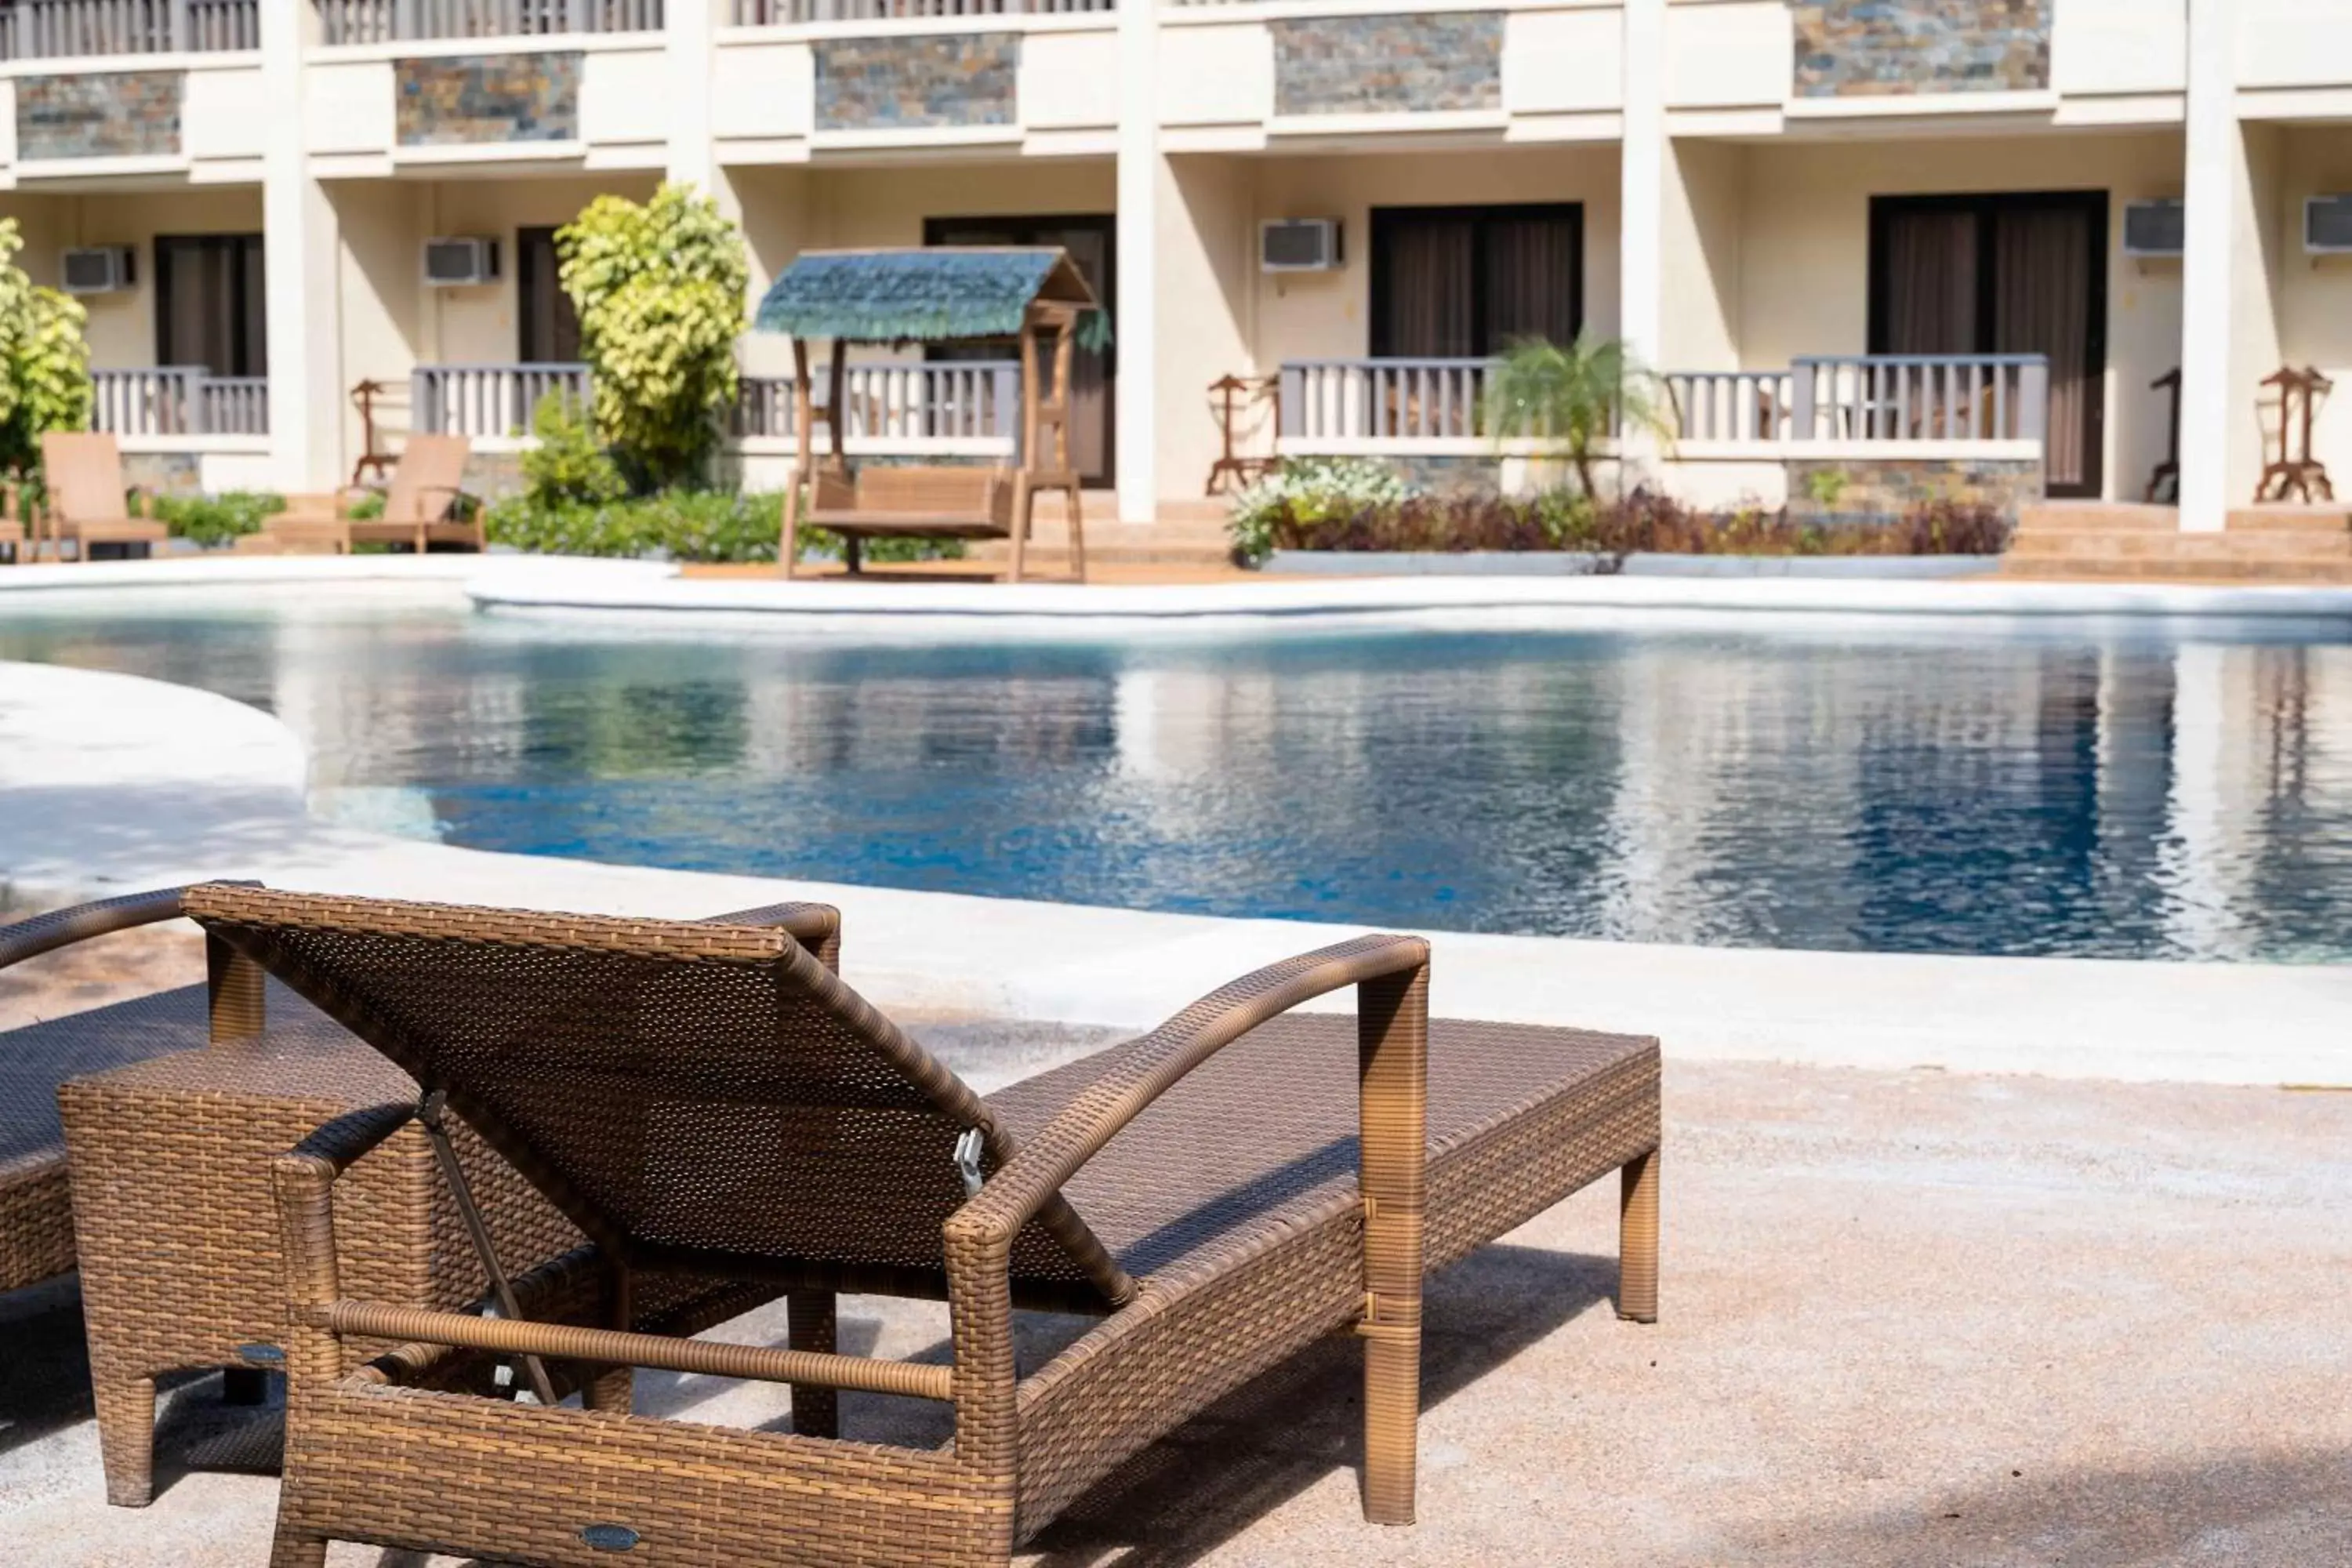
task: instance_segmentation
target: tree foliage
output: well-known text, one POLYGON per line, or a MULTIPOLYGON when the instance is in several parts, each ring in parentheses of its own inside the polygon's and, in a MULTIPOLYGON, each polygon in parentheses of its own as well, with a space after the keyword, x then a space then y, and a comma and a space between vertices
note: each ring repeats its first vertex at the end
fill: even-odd
POLYGON ((537 443, 521 453, 520 467, 530 498, 542 507, 612 501, 626 493, 626 485, 611 458, 596 439, 583 411, 564 392, 551 391, 542 396, 533 412, 532 432, 537 443))
POLYGON ((1597 498, 1593 464, 1597 447, 1622 430, 1643 430, 1669 442, 1674 435, 1669 399, 1657 374, 1636 361, 1621 341, 1586 335, 1566 347, 1533 338, 1514 343, 1487 374, 1485 399, 1486 426, 1494 440, 1533 439, 1573 468, 1584 495, 1597 498))
POLYGON ((40 436, 44 431, 85 429, 90 417, 92 395, 84 328, 87 311, 79 301, 56 289, 34 285, 14 258, 24 247, 16 219, 0 217, 0 469, 23 474, 38 467, 40 436))
POLYGON ((736 342, 744 329, 748 270, 740 232, 710 198, 683 185, 665 183, 645 205, 613 195, 600 195, 556 236, 562 283, 579 314, 583 352, 592 370, 596 430, 639 483, 649 488, 694 479, 719 435, 719 422, 737 394, 736 342))

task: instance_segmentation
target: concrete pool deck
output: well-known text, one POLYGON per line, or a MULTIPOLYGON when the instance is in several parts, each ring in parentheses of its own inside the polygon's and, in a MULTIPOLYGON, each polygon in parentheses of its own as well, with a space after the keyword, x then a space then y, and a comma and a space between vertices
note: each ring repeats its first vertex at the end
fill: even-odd
MULTIPOLYGON (((1375 1531, 1356 1513, 1354 1360, 1337 1342, 1242 1393, 1096 1491, 1023 1559, 1039 1568, 1154 1564, 1540 1564, 2310 1563, 2352 1560, 2352 1342, 2341 1300, 2352 1245, 2352 1094, 2282 1091, 2278 1085, 2352 1085, 2352 968, 1811 953, 1438 934, 1434 1003, 1443 1011, 1655 1032, 1668 1048, 1664 1321, 1641 1330, 1612 1319, 1613 1193, 1583 1194, 1433 1284, 1419 1526, 1375 1531)), ((782 897, 825 897, 845 909, 846 976, 983 1086, 1038 1069, 1163 1016, 1244 968, 1329 940, 1340 928, 1111 910, 488 855, 312 819, 300 742, 268 715, 189 688, 47 666, 0 665, 0 888, 37 902, 229 874, 299 888, 650 914, 697 915, 782 897)), ((56 1286, 0 1300, 0 1567, 207 1568, 264 1560, 275 1482, 205 1466, 223 1443, 201 1383, 167 1415, 162 1496, 145 1511, 104 1507, 72 1290, 56 1286)), ((202 960, 192 939, 163 930, 119 940, 131 961, 0 981, 0 1024, 194 977, 202 960)), ((844 1303, 845 1349, 886 1355, 940 1353, 936 1310, 856 1298, 844 1303)), ((771 1392, 683 1378, 648 1381, 648 1408, 698 1420, 772 1421, 771 1392)), ((935 1437, 919 1410, 852 1397, 852 1436, 935 1437)), ((418 1568, 406 1555, 340 1548, 338 1568, 418 1568)), ((727 1338, 776 1338, 764 1318, 730 1326, 727 1338)))

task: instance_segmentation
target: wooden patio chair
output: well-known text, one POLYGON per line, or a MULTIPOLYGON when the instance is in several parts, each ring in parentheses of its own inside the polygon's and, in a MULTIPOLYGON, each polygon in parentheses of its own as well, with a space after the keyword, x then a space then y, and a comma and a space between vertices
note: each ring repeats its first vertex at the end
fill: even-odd
POLYGON ((328 1124, 275 1163, 289 1297, 289 1428, 274 1568, 317 1568, 331 1539, 522 1564, 583 1564, 609 1551, 646 1563, 998 1564, 1096 1481, 1213 1400, 1332 1332, 1365 1340, 1366 1514, 1383 1523, 1412 1520, 1422 1279, 1613 1169, 1624 1173, 1621 1316, 1654 1319, 1659 1116, 1654 1040, 1425 1017, 1428 946, 1417 938, 1367 935, 1265 968, 1202 999, 1140 1039, 982 1099, 783 931, 329 899, 214 885, 185 895, 205 931, 368 1040, 525 1174, 592 1238, 583 1254, 513 1285, 522 1315, 481 1316, 370 1300, 352 1271, 342 1173, 406 1125, 404 1110, 328 1124), (559 1281, 600 1278, 616 1326, 646 1276, 761 1279, 787 1291, 787 1348, 544 1323, 528 1306, 559 1281), (791 1384, 793 1431, 727 1429, 633 1414, 632 1366, 791 1384), (952 1322, 950 1365, 836 1354, 836 1291, 946 1298, 952 1322), (954 1437, 933 1450, 842 1439, 836 1390, 940 1401, 953 1408, 954 1437), (589 1366, 583 1408, 506 1402, 458 1392, 485 1355, 589 1366), (1024 1378, 1014 1364, 1015 1306, 1098 1314, 1093 1330, 1024 1378), (1302 1002, 1354 985, 1358 1016, 1293 1014, 1302 1002), (353 1341, 400 1347, 352 1371, 353 1341))
POLYGON ((435 545, 481 551, 487 546, 480 500, 462 488, 470 448, 468 437, 417 434, 408 437, 386 488, 352 486, 339 492, 335 514, 329 518, 289 512, 268 519, 260 533, 239 540, 239 549, 264 553, 310 552, 349 553, 355 543, 405 544, 421 556, 435 545), (384 499, 380 517, 354 518, 351 511, 362 499, 379 494, 384 499), (463 518, 452 515, 463 503, 471 515, 463 518))
POLYGON ((127 486, 116 437, 110 433, 49 431, 41 436, 47 535, 51 549, 62 562, 66 542, 75 542, 78 560, 90 561, 93 548, 101 545, 143 545, 152 558, 169 538, 163 522, 134 514, 133 498, 152 509, 145 491, 127 486))
MULTIPOLYGON (((194 1368, 226 1368, 231 1402, 258 1400, 263 1373, 280 1363, 284 1341, 282 1261, 269 1184, 269 1160, 322 1121, 416 1098, 415 1087, 384 1058, 217 942, 208 943, 208 983, 57 1018, 0 1035, 0 1293, 79 1269, 108 1500, 136 1507, 151 1499, 157 1375, 194 1368)), ((355 1288, 418 1308, 462 1307, 482 1294, 488 1278, 469 1243, 434 1141, 412 1126, 354 1170, 342 1253, 355 1288)), ((449 1156, 465 1172, 497 1249, 534 1265, 575 1248, 581 1236, 554 1206, 463 1127, 452 1129, 449 1156)), ((111 932, 179 917, 181 892, 168 889, 108 900, 0 928, 0 968, 111 932)), ((667 1283, 637 1303, 645 1322, 719 1321, 762 1298, 755 1291, 716 1296, 667 1283)), ((832 910, 794 904, 729 916, 734 926, 780 921, 830 962, 838 952, 832 910)), ((374 1350, 354 1340, 341 1352, 353 1365, 374 1350)), ((578 1320, 578 1308, 557 1301, 551 1310, 578 1320)))

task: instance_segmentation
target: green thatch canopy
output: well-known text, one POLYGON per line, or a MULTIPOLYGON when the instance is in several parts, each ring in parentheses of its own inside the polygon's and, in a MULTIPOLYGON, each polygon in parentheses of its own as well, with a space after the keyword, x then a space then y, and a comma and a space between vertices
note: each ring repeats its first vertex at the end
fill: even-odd
POLYGON ((1065 251, 1057 248, 927 247, 890 250, 805 252, 774 280, 754 317, 756 328, 800 338, 891 343, 1011 337, 1021 333, 1029 305, 1040 300, 1085 309, 1097 302, 1065 251))

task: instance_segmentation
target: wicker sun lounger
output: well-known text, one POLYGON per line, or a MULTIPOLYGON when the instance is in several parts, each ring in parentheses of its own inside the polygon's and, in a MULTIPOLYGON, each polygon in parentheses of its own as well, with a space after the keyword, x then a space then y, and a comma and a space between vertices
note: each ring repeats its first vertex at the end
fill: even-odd
MULTIPOLYGON (((215 943, 208 982, 0 1034, 0 1291, 79 1269, 109 1501, 136 1507, 152 1497, 156 1376, 183 1369, 226 1367, 231 1398, 252 1398, 284 1342, 284 1284, 268 1162, 323 1121, 360 1109, 417 1100, 415 1086, 381 1055, 215 943)), ((413 1306, 459 1307, 478 1298, 487 1282, 428 1141, 413 1126, 355 1170, 344 1245, 355 1287, 413 1306)), ((499 1251, 527 1264, 551 1259, 579 1245, 579 1231, 507 1163, 460 1126, 451 1140, 499 1251)), ((168 890, 109 900, 0 928, 0 968, 93 936, 179 917, 181 893, 168 890)), ((737 924, 784 921, 830 960, 836 951, 833 910, 796 904, 726 917, 737 924)), ((674 1289, 647 1298, 646 1313, 677 1315, 692 1305, 674 1289)), ((353 1362, 382 1348, 354 1342, 343 1352, 353 1362)))
POLYGON ((365 1300, 352 1277, 341 1175, 404 1121, 397 1113, 333 1122, 275 1162, 290 1300, 289 1437, 274 1564, 316 1568, 331 1539, 526 1563, 792 1564, 997 1564, 1096 1480, 1212 1401, 1328 1333, 1351 1330, 1366 1340, 1365 1512, 1384 1523, 1412 1519, 1422 1278, 1614 1168, 1624 1172, 1622 1316, 1654 1317, 1658 1121, 1656 1043, 1574 1031, 1426 1021, 1427 945, 1409 937, 1364 937, 1272 966, 1211 994, 1139 1040, 982 1100, 782 931, 450 909, 206 887, 187 893, 192 916, 382 1051, 531 1178, 593 1240, 578 1256, 515 1282, 520 1321, 365 1300), (597 1279, 615 1325, 644 1278, 668 1273, 769 1281, 788 1292, 788 1349, 542 1323, 530 1303, 597 1279), (790 1384, 794 1430, 735 1430, 633 1415, 630 1366, 790 1384), (835 1354, 836 1291, 945 1297, 951 1318, 951 1365, 835 1354), (953 1407, 953 1440, 931 1451, 839 1438, 837 1390, 941 1400, 953 1407), (585 1366, 583 1408, 499 1401, 453 1389, 486 1354, 585 1366), (1092 1311, 1101 1322, 1025 1378, 1014 1363, 1015 1305, 1092 1311), (1303 1001, 1353 984, 1357 1018, 1288 1015, 1303 1001), (352 1339, 403 1344, 352 1372, 352 1339))

